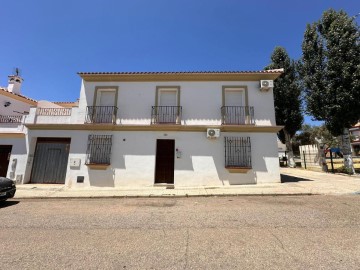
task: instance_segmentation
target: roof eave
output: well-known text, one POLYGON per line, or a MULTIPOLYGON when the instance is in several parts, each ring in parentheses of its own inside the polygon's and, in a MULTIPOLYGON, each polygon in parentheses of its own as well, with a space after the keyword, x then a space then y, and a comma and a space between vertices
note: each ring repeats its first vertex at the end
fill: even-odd
POLYGON ((155 74, 137 73, 132 74, 116 73, 78 73, 81 78, 86 81, 92 82, 103 81, 124 81, 128 82, 135 81, 133 82, 140 81, 249 81, 270 80, 274 80, 282 74, 281 70, 275 72, 271 72, 227 73, 159 73, 155 74))

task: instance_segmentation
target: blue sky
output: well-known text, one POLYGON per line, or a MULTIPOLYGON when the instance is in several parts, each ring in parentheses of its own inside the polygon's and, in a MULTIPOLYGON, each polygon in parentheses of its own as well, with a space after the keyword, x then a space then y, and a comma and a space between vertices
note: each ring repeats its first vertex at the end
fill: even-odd
POLYGON ((251 1, 233 0, 89 0, 65 0, 59 1, 37 0, 1 0, 1 18, 0 30, 2 42, 0 42, 0 85, 7 86, 7 76, 12 72, 14 67, 19 67, 25 80, 22 90, 23 94, 38 100, 44 99, 52 101, 74 101, 79 97, 80 79, 76 73, 80 71, 163 71, 262 70, 269 62, 271 53, 275 46, 284 46, 291 57, 296 59, 301 56, 301 43, 306 25, 319 19, 323 11, 331 7, 337 10, 344 9, 350 16, 360 12, 360 1, 318 0, 289 1, 283 0, 255 0, 251 1))

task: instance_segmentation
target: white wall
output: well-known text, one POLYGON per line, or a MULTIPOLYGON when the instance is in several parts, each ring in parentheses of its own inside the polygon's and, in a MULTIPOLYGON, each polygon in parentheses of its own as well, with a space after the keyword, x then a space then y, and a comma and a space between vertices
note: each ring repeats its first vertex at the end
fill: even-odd
POLYGON ((272 91, 262 92, 259 89, 259 82, 233 82, 235 81, 227 82, 161 82, 84 82, 83 80, 80 94, 79 109, 83 119, 85 119, 86 106, 92 106, 96 86, 119 86, 118 100, 117 105, 119 109, 117 114, 121 119, 121 124, 128 124, 149 125, 151 118, 151 106, 155 106, 155 100, 156 86, 180 86, 180 102, 183 109, 183 124, 190 125, 221 125, 222 87, 223 86, 236 85, 241 86, 248 85, 248 93, 249 105, 254 107, 256 125, 275 125, 275 117, 273 97, 272 91))
POLYGON ((12 179, 15 180, 17 176, 22 175, 21 178, 24 178, 24 174, 26 169, 27 155, 27 146, 26 139, 24 138, 0 138, 0 145, 11 145, 12 149, 8 168, 7 177, 12 179), (16 165, 17 166, 12 167, 12 165, 15 159, 16 165), (13 172, 14 177, 11 177, 11 172, 13 172))
MULTIPOLYGON (((141 132, 120 131, 116 132, 106 131, 87 131, 29 130, 27 139, 19 144, 19 153, 22 165, 17 168, 17 173, 24 175, 24 184, 29 181, 37 137, 64 137, 71 138, 71 144, 69 158, 81 158, 81 164, 79 168, 72 167, 68 164, 66 179, 66 184, 70 186, 150 186, 154 185, 156 139, 175 139, 176 145, 182 152, 182 157, 175 160, 175 186, 199 186, 203 185, 214 186, 237 184, 248 184, 272 182, 279 182, 280 178, 276 134, 272 133, 222 133, 220 138, 216 140, 207 140, 205 132, 141 132), (253 169, 246 173, 229 173, 224 167, 224 138, 226 136, 251 136, 253 169), (113 134, 112 165, 106 170, 91 170, 85 164, 88 134, 113 134), (76 183, 77 176, 85 176, 85 184, 76 183)), ((66 122, 61 122, 59 117, 39 120, 44 123, 48 121, 63 123, 73 123, 84 124, 87 105, 92 106, 96 86, 119 86, 117 105, 119 109, 118 115, 122 124, 149 125, 151 116, 151 106, 155 105, 156 86, 180 86, 181 92, 180 98, 183 109, 183 124, 190 125, 221 125, 222 87, 231 85, 248 86, 249 105, 254 107, 256 125, 275 125, 275 117, 272 91, 266 92, 260 92, 258 82, 105 82, 101 83, 89 82, 82 82, 79 104, 79 108, 73 108, 71 117, 66 118, 66 122)), ((36 122, 34 108, 26 121, 30 123, 36 122)))
POLYGON ((32 105, 23 102, 6 96, 0 94, 0 115, 23 115, 19 113, 16 112, 22 112, 20 113, 29 112, 29 110, 32 105), (11 105, 7 107, 4 106, 4 103, 7 101, 11 102, 11 105))
MULTIPOLYGON (((30 131, 29 140, 35 142, 36 137, 66 137, 71 138, 71 142, 69 158, 81 158, 81 166, 77 168, 67 166, 66 184, 70 186, 130 186, 134 187, 149 186, 154 185, 156 143, 156 139, 175 139, 175 146, 183 153, 181 158, 175 158, 175 186, 217 186, 239 184, 249 184, 273 182, 280 182, 280 177, 275 134, 265 133, 222 133, 220 138, 215 140, 207 140, 205 132, 136 132, 128 131, 124 132, 54 131, 30 131), (250 136, 251 140, 253 169, 246 173, 229 173, 224 167, 224 136, 250 136), (106 170, 97 170, 89 169, 85 164, 87 140, 89 134, 113 135, 113 140, 111 160, 111 166, 106 170), (77 176, 85 176, 85 184, 76 183, 77 176)), ((34 146, 30 153, 31 156, 35 150, 34 146)))

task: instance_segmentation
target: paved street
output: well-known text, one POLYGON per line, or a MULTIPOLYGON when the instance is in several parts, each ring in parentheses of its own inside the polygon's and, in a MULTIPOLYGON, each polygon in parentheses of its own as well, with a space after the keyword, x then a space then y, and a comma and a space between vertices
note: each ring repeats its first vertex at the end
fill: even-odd
POLYGON ((360 269, 360 195, 347 196, 235 197, 150 198, 94 199, 76 199, 12 200, 0 204, 1 221, 0 226, 0 269, 360 269))

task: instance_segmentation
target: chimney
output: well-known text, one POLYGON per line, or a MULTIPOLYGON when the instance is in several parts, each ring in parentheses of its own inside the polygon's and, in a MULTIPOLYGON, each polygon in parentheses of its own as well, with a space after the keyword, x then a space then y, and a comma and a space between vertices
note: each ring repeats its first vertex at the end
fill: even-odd
POLYGON ((9 76, 8 77, 8 85, 7 90, 15 94, 21 94, 20 91, 21 85, 23 81, 23 79, 18 75, 11 75, 9 76))

